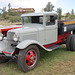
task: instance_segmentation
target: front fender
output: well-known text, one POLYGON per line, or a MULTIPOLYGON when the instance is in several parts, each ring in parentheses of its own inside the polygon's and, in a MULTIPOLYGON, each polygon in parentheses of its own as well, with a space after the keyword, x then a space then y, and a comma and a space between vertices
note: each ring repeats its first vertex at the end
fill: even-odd
POLYGON ((22 49, 26 48, 27 47, 32 44, 36 44, 40 45, 37 41, 33 40, 27 40, 23 41, 17 45, 17 48, 22 49))
POLYGON ((38 42, 34 40, 26 40, 24 41, 23 41, 16 46, 18 49, 24 49, 29 46, 29 45, 34 44, 38 45, 45 50, 49 51, 53 51, 49 49, 47 49, 42 45, 38 42))

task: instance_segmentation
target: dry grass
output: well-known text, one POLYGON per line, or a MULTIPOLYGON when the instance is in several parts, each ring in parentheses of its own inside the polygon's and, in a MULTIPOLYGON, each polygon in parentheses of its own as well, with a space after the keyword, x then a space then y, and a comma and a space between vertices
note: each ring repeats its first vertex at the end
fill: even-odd
POLYGON ((75 75, 75 52, 70 51, 66 51, 66 48, 60 48, 51 52, 43 51, 41 51, 40 61, 39 61, 38 65, 34 70, 27 73, 23 73, 18 67, 17 63, 14 63, 10 61, 6 63, 2 64, 0 64, 0 74, 3 75, 75 75))
POLYGON ((10 20, 1 20, 0 23, 0 25, 2 25, 6 26, 18 24, 23 24, 21 22, 17 22, 13 23, 8 21, 10 20))

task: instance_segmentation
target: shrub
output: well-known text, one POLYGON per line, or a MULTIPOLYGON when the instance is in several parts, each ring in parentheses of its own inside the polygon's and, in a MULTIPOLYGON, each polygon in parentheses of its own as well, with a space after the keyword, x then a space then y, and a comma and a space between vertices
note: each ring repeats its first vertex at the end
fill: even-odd
POLYGON ((13 16, 19 16, 22 15, 18 12, 11 12, 10 15, 13 16))
POLYGON ((0 15, 0 20, 4 20, 4 19, 1 13, 0 15))
POLYGON ((10 17, 7 13, 4 19, 6 19, 6 20, 10 18, 10 17))
POLYGON ((20 17, 19 16, 15 16, 10 18, 10 22, 13 22, 11 23, 15 22, 19 22, 20 21, 20 17))

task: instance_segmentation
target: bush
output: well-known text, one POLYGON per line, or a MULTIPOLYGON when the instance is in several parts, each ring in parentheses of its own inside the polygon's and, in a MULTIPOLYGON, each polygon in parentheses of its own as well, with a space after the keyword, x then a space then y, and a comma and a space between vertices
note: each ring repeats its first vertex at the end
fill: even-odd
POLYGON ((0 15, 0 20, 4 20, 4 19, 1 13, 0 15))
POLYGON ((10 14, 9 16, 7 12, 6 12, 2 14, 0 14, 0 20, 8 20, 10 18, 10 14))
POLYGON ((10 17, 7 13, 4 19, 6 19, 6 20, 10 18, 10 17))
POLYGON ((15 22, 19 22, 20 21, 20 17, 19 16, 15 16, 10 18, 10 22, 13 22, 11 23, 15 22))
POLYGON ((11 12, 11 14, 9 15, 14 16, 18 16, 22 15, 18 12, 11 12))

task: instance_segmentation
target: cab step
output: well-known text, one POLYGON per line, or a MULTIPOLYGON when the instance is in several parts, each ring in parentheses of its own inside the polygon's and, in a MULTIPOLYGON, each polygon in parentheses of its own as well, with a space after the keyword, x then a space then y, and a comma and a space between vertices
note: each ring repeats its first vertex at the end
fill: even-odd
POLYGON ((58 48, 62 47, 62 45, 54 45, 49 47, 46 49, 54 50, 58 48))

